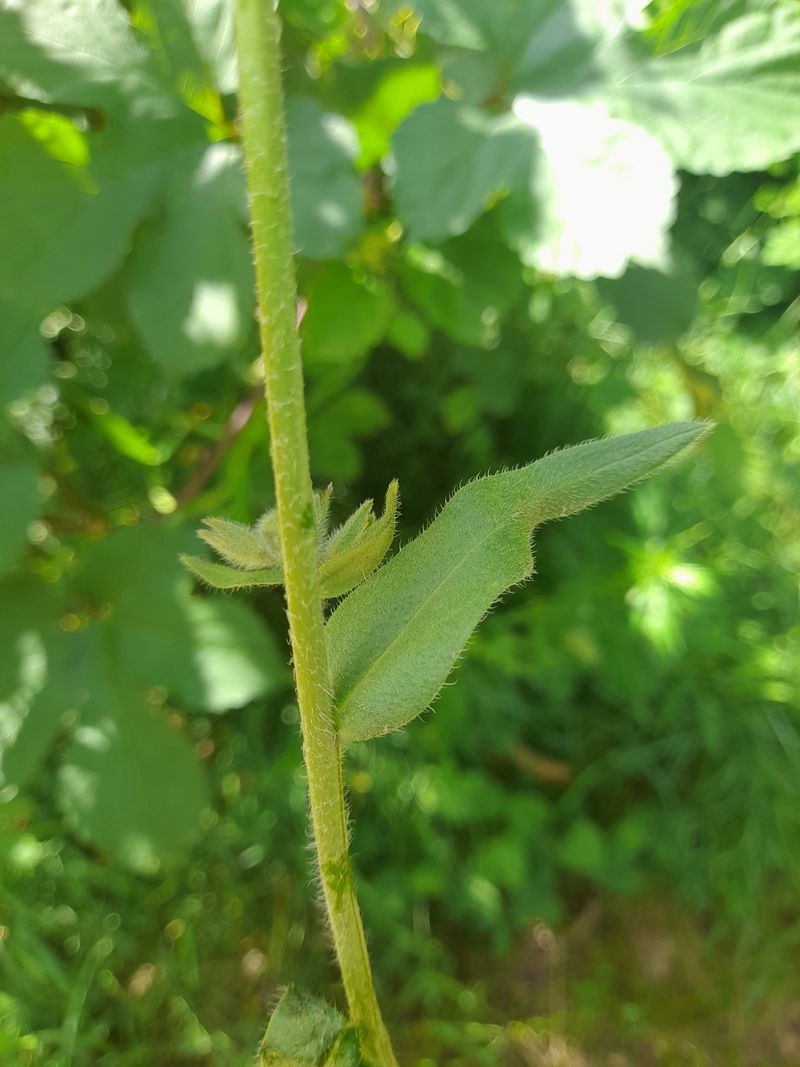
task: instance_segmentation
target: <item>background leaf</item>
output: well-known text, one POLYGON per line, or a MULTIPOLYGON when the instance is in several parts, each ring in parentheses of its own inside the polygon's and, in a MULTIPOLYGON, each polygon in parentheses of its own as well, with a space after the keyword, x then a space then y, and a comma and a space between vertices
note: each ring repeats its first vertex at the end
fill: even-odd
POLYGON ((145 0, 139 5, 154 22, 153 44, 164 50, 177 84, 194 95, 201 89, 216 90, 224 94, 234 93, 238 86, 234 41, 233 12, 230 5, 221 0, 186 0, 185 4, 178 0, 145 0))
POLYGON ((629 326, 638 340, 646 344, 661 344, 678 339, 691 325, 698 306, 698 281, 693 263, 685 254, 675 253, 668 270, 661 271, 631 263, 623 275, 616 279, 598 279, 599 295, 612 305, 617 321, 629 326))
POLYGON ((509 118, 493 119, 476 109, 458 105, 446 99, 419 107, 399 128, 392 141, 396 167, 393 185, 393 195, 399 216, 407 225, 412 239, 438 241, 462 233, 481 215, 494 199, 524 183, 535 158, 535 144, 522 125, 509 118))
POLYGON ((122 530, 96 547, 82 580, 83 591, 99 621, 89 622, 83 602, 82 615, 66 612, 68 631, 56 626, 58 606, 35 596, 29 612, 10 623, 10 639, 17 651, 16 666, 6 682, 5 710, 0 716, 4 781, 19 784, 30 778, 46 754, 58 729, 75 730, 60 779, 60 794, 71 825, 99 847, 114 852, 123 862, 146 871, 174 862, 194 832, 206 795, 202 774, 188 741, 168 726, 158 709, 168 694, 190 708, 217 713, 242 706, 278 685, 284 670, 263 623, 245 605, 201 600, 189 595, 189 580, 175 570, 176 551, 187 543, 186 535, 164 528, 122 530), (147 707, 146 693, 156 696, 147 707))
POLYGON ((27 530, 30 523, 37 518, 40 509, 38 479, 36 468, 25 460, 0 459, 0 496, 4 517, 0 527, 0 573, 7 571, 17 563, 27 544, 27 530))
POLYGON ((171 110, 170 95, 154 56, 132 30, 124 10, 113 0, 6 0, 0 10, 0 71, 5 82, 21 95, 43 101, 102 108, 139 114, 163 115, 171 110), (86 35, 86 27, 90 24, 95 28, 90 41, 86 35))
POLYGON ((718 34, 709 37, 699 46, 645 62, 615 92, 619 108, 661 140, 677 164, 696 173, 727 174, 735 170, 759 169, 776 158, 786 158, 800 148, 800 74, 800 15, 789 7, 768 12, 753 11, 723 26, 718 34))
POLYGON ((92 686, 104 686, 107 703, 102 716, 94 723, 78 727, 59 771, 59 798, 67 820, 80 836, 139 871, 152 874, 162 863, 173 864, 184 854, 187 843, 199 830, 199 818, 208 798, 204 775, 188 742, 119 689, 120 680, 93 678, 92 686))
POLYGON ((33 319, 17 306, 0 299, 0 348, 6 355, 0 362, 0 406, 4 406, 28 391, 41 385, 46 378, 49 368, 49 354, 47 345, 41 336, 33 319))
POLYGON ((312 366, 316 363, 344 363, 356 361, 378 342, 385 332, 392 310, 392 301, 386 286, 381 280, 362 271, 356 272, 343 263, 329 261, 310 274, 302 289, 307 305, 302 326, 304 355, 312 366))
POLYGON ((479 222, 461 237, 455 238, 436 248, 413 245, 409 247, 400 271, 400 281, 406 295, 423 313, 429 322, 457 340, 469 344, 490 345, 497 336, 500 318, 519 297, 523 287, 518 258, 502 241, 495 218, 479 222))
POLYGON ((150 223, 132 260, 128 296, 132 321, 155 358, 174 374, 192 373, 217 363, 243 344, 250 329, 253 303, 253 281, 244 222, 245 200, 240 154, 234 145, 217 144, 176 159, 159 216, 150 223))
POLYGON ((325 112, 310 98, 288 98, 286 108, 294 232, 297 249, 311 258, 320 259, 340 254, 350 240, 361 228, 361 189, 354 165, 357 145, 352 128, 342 117, 325 112))

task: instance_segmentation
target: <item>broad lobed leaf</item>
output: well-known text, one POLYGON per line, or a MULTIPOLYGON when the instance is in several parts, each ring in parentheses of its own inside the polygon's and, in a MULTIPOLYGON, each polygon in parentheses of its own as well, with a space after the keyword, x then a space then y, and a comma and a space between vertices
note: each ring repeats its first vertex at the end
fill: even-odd
POLYGON ((415 110, 394 134, 394 201, 415 240, 440 240, 462 232, 499 197, 506 198, 506 237, 525 263, 558 275, 617 278, 631 261, 663 271, 669 269, 667 235, 673 219, 678 166, 699 173, 721 174, 761 168, 796 151, 800 144, 800 12, 790 7, 745 12, 733 7, 698 48, 693 43, 668 55, 647 55, 645 41, 634 31, 646 23, 640 5, 614 0, 503 0, 499 4, 415 0, 421 31, 442 46, 441 59, 447 81, 456 84, 459 92, 415 110))
POLYGON ((41 765, 57 736, 68 727, 72 732, 56 782, 56 798, 76 833, 133 868, 152 873, 160 864, 175 863, 198 828, 207 793, 203 771, 184 732, 170 727, 166 713, 148 705, 145 696, 156 688, 184 708, 217 713, 242 706, 272 689, 283 671, 264 623, 244 604, 191 596, 186 576, 175 571, 174 559, 187 534, 157 527, 118 530, 101 541, 87 555, 83 572, 64 603, 57 592, 22 579, 4 588, 16 610, 3 619, 0 635, 5 652, 0 669, 0 786, 23 786, 41 765), (60 624, 66 614, 77 629, 66 632, 60 624))
POLYGON ((676 164, 695 173, 723 175, 739 170, 757 170, 800 149, 800 9, 797 5, 768 11, 753 11, 724 25, 718 34, 707 37, 699 48, 689 47, 642 64, 620 83, 611 87, 611 106, 658 137, 676 164))
POLYGON ((338 725, 345 743, 372 738, 400 728, 424 711, 433 701, 476 625, 503 592, 532 574, 531 532, 541 523, 571 514, 613 495, 649 476, 709 432, 707 423, 677 423, 615 438, 589 442, 553 453, 521 469, 483 477, 460 489, 426 530, 344 600, 328 620, 327 633, 338 725))

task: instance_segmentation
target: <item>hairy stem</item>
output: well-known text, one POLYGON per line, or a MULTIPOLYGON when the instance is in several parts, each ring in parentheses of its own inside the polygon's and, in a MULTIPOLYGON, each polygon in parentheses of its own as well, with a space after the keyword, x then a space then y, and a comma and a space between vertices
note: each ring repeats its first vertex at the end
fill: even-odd
POLYGON ((257 302, 265 369, 265 384, 295 678, 309 788, 310 814, 326 908, 352 1021, 359 1029, 364 1055, 377 1067, 398 1067, 375 995, 365 937, 350 862, 340 740, 334 722, 317 559, 317 547, 308 453, 301 355, 296 323, 296 297, 280 53, 280 21, 270 0, 235 0, 236 36, 240 83, 240 117, 247 176, 257 284, 257 302))

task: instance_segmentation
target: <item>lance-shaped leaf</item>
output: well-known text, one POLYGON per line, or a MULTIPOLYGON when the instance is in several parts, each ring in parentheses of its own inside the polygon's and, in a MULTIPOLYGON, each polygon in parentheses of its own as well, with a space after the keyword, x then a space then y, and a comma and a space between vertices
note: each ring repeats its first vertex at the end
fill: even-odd
POLYGON ((323 597, 342 596, 363 581, 379 566, 394 540, 398 500, 398 484, 396 480, 388 486, 383 514, 376 521, 370 511, 366 511, 366 521, 357 537, 352 538, 352 533, 363 521, 364 504, 360 507, 342 528, 334 533, 326 546, 329 553, 320 566, 320 577, 323 597))
MULTIPOLYGON (((387 490, 383 515, 377 521, 372 510, 372 501, 364 502, 344 524, 329 534, 329 512, 332 486, 314 492, 313 507, 319 554, 321 595, 326 598, 342 596, 361 582, 380 565, 394 538, 398 500, 398 484, 394 480, 387 490)), ((197 534, 231 565, 224 565, 192 555, 181 555, 180 560, 189 571, 212 588, 235 590, 282 584, 283 572, 277 510, 271 509, 265 513, 253 528, 219 517, 203 519, 205 527, 197 534)))
POLYGON ((321 551, 328 537, 330 504, 333 490, 333 485, 329 484, 324 490, 314 490, 313 497, 314 518, 317 534, 318 547, 321 551))
POLYGON ((233 566, 251 570, 260 568, 281 567, 280 555, 276 555, 275 547, 252 528, 230 520, 210 517, 203 520, 205 528, 198 531, 198 536, 217 552, 220 556, 233 566))
POLYGON ((212 588, 234 590, 276 585, 283 583, 282 568, 270 567, 253 570, 245 570, 216 563, 197 556, 183 554, 179 557, 182 564, 198 578, 212 588))
POLYGON ((349 548, 359 540, 369 526, 374 522, 373 505, 373 499, 366 499, 346 521, 330 533, 323 550, 324 557, 332 556, 349 548))
POLYGON ((477 624, 503 592, 532 574, 531 533, 540 523, 571 514, 613 495, 649 476, 708 432, 709 426, 697 423, 678 423, 615 438, 589 442, 551 454, 524 468, 480 478, 458 491, 428 528, 340 604, 326 626, 338 723, 344 743, 368 739, 403 727, 432 703, 477 624))

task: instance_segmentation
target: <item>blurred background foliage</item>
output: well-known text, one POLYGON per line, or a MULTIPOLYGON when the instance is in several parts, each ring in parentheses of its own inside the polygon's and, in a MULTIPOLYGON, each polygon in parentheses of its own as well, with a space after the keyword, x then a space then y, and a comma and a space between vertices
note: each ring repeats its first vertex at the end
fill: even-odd
MULTIPOLYGON (((800 992, 797 987, 800 787, 798 571, 800 567, 800 166, 800 16, 793 0, 532 3, 424 0, 412 5, 284 0, 289 130, 314 479, 333 483, 340 516, 400 477, 404 539, 414 534, 458 482, 584 438, 679 418, 714 417, 719 428, 693 462, 538 539, 536 583, 504 601, 472 641, 452 684, 423 723, 354 752, 347 762, 356 861, 379 982, 403 1063, 463 1065, 800 1064, 800 992)), ((54 1067, 248 1064, 278 986, 291 980, 338 995, 308 865, 304 788, 280 597, 267 591, 246 600, 198 592, 175 562, 205 513, 252 522, 272 501, 235 112, 236 77, 228 0, 3 0, 0 4, 0 447, 2 654, 0 669, 0 1063, 54 1067)))

